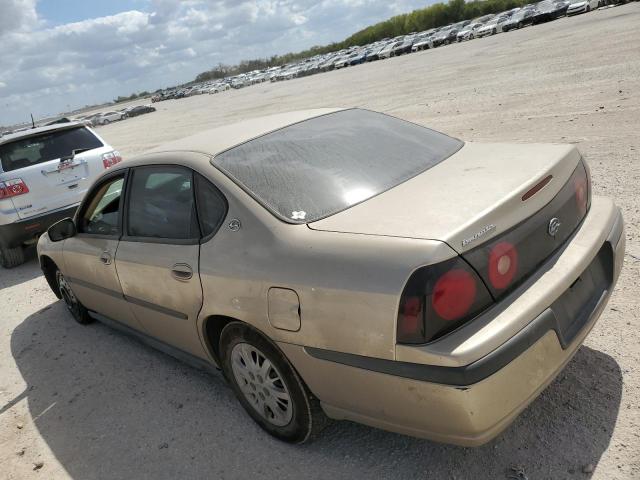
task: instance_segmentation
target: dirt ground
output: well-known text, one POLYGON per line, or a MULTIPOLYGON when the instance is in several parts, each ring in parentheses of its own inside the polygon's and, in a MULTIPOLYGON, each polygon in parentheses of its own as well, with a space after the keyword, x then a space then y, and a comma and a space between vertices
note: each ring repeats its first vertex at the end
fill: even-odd
POLYGON ((640 24, 640 2, 479 40, 297 80, 157 104, 158 112, 100 128, 100 134, 127 157, 164 142, 239 119, 288 110, 325 106, 361 106, 388 112, 471 141, 558 142, 577 144, 591 166, 595 193, 613 197, 624 212, 628 244, 622 276, 606 311, 580 351, 556 381, 496 440, 478 449, 453 447, 389 433, 346 422, 334 423, 317 442, 297 448, 275 441, 259 430, 243 411, 220 376, 194 370, 100 324, 85 327, 75 324, 47 287, 34 258, 26 265, 0 274, 0 478, 95 479, 256 478, 393 478, 402 479, 567 478, 640 479, 640 24))

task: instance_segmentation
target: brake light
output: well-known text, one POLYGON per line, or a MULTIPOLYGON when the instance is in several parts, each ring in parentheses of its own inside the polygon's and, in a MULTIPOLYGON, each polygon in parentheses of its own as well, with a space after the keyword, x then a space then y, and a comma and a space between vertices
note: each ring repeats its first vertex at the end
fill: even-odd
POLYGON ((588 202, 589 198, 588 191, 588 181, 586 171, 583 171, 583 173, 575 177, 574 182, 575 195, 577 207, 578 211, 581 216, 585 215, 588 207, 588 202))
POLYGON ((447 272, 438 279, 434 287, 432 298, 432 304, 435 311, 442 319, 449 321, 457 320, 465 315, 471 307, 476 297, 476 283, 470 272, 460 269, 455 269, 447 272))
POLYGON ((0 199, 9 198, 29 193, 29 189, 23 180, 18 178, 2 182, 0 182, 0 199))
POLYGON ((400 310, 400 321, 398 324, 398 336, 405 339, 410 338, 415 339, 419 339, 423 337, 424 322, 423 315, 424 311, 423 304, 423 297, 412 296, 404 298, 400 310))
POLYGON ((488 270, 490 283, 495 289, 500 290, 507 288, 513 280, 517 271, 518 261, 518 256, 517 251, 514 245, 506 241, 502 241, 493 246, 489 254, 489 261, 488 270))
POLYGON ((119 152, 114 150, 114 151, 103 154, 102 159, 104 168, 107 169, 112 167, 122 161, 122 157, 121 157, 119 152))
POLYGON ((483 283, 472 268, 461 258, 458 257, 438 264, 420 268, 411 275, 401 296, 397 322, 397 343, 413 344, 425 343, 447 333, 473 318, 492 303, 492 298, 483 283))

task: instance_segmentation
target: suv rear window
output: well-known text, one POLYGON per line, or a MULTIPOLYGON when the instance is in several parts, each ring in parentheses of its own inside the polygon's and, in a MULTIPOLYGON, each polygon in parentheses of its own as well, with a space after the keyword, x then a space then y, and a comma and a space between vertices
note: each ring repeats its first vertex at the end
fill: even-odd
POLYGON ((443 134, 415 124, 379 113, 357 109, 351 109, 313 118, 267 134, 232 148, 214 157, 212 163, 244 189, 273 214, 290 223, 309 223, 337 213, 394 187, 438 164, 461 148, 463 142, 443 134))
POLYGON ((84 127, 73 128, 48 132, 20 139, 0 145, 0 160, 4 173, 72 155, 73 150, 89 150, 102 147, 102 142, 92 133, 84 127))

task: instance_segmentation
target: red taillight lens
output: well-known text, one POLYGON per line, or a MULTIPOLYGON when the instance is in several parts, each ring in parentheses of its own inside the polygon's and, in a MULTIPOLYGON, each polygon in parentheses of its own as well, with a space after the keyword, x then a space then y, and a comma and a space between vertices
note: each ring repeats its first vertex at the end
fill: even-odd
POLYGON ((397 343, 413 344, 425 343, 447 333, 474 317, 492 303, 492 298, 483 283, 472 268, 459 257, 438 264, 420 268, 411 275, 400 299, 397 324, 397 343))
POLYGON ((583 216, 587 212, 588 206, 589 197, 588 186, 588 180, 585 170, 584 173, 575 177, 574 182, 575 195, 577 207, 579 214, 583 216))
POLYGON ((103 165, 106 170, 107 169, 121 162, 122 161, 122 157, 120 155, 118 151, 113 151, 111 152, 106 153, 102 155, 103 165))
POLYGON ((403 298, 400 308, 398 327, 398 336, 404 339, 411 339, 418 340, 423 338, 424 332, 424 297, 412 296, 403 298))
POLYGON ((432 295, 432 305, 436 314, 446 321, 451 321, 459 319, 468 313, 476 297, 476 281, 468 271, 460 269, 454 269, 447 272, 438 279, 435 284, 432 295))
POLYGON ((508 287, 513 280, 517 271, 518 263, 518 256, 517 251, 514 245, 506 241, 502 241, 493 246, 489 254, 488 270, 490 283, 496 290, 502 290, 508 287))
POLYGON ((25 183, 22 179, 14 179, 3 182, 0 182, 0 199, 9 198, 29 193, 29 189, 25 183))

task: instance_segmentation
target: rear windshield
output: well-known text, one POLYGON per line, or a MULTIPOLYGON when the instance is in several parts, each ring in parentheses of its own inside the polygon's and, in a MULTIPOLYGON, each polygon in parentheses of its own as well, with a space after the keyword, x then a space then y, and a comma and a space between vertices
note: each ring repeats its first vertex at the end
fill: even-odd
POLYGON ((365 110, 351 109, 313 118, 284 128, 249 141, 215 156, 212 163, 226 174, 275 215, 290 223, 308 223, 332 215, 396 186, 438 164, 461 148, 462 142, 438 132, 386 115, 365 110))
POLYGON ((0 160, 4 173, 68 156, 75 150, 88 150, 104 146, 97 137, 84 127, 46 132, 39 135, 16 140, 12 142, 0 145, 0 160))

